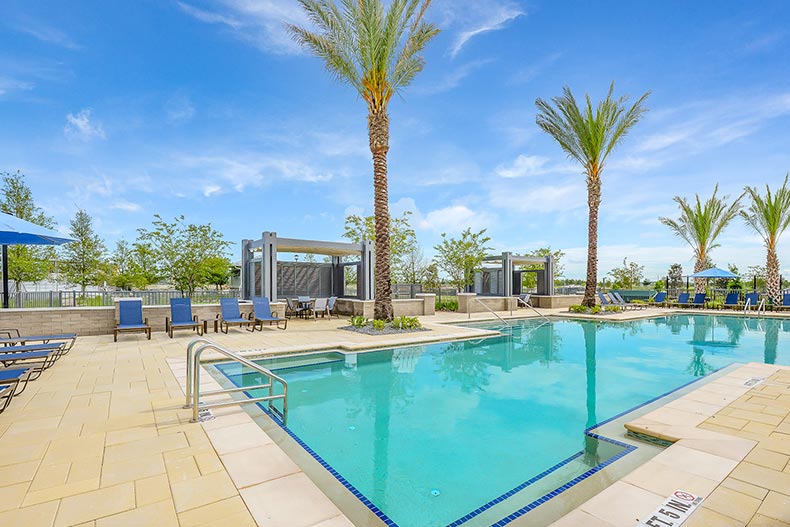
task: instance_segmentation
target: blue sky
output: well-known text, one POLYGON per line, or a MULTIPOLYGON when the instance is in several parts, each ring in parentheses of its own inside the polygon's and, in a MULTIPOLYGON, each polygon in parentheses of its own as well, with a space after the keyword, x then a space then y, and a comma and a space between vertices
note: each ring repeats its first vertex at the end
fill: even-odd
MULTIPOLYGON (((566 276, 583 276, 586 246, 586 197, 583 174, 535 124, 535 98, 559 95, 563 85, 599 99, 614 79, 617 92, 638 96, 650 89, 649 113, 611 158, 605 173, 600 228, 600 268, 602 275, 626 257, 646 266, 648 278, 658 277, 676 260, 690 270, 692 252, 656 221, 659 215, 675 215, 674 195, 710 194, 717 181, 724 193, 737 196, 745 185, 779 184, 790 167, 790 7, 787 2, 613 2, 609 3, 496 0, 434 0, 429 16, 444 31, 427 49, 425 71, 391 104, 390 197, 393 213, 412 210, 414 225, 427 257, 443 231, 456 236, 464 227, 487 228, 496 249, 520 252, 548 245, 566 250, 566 276)), ((41 206, 64 226, 79 206, 90 212, 109 246, 118 238, 134 239, 137 227, 148 226, 154 213, 212 224, 234 242, 271 230, 288 237, 339 240, 346 213, 372 213, 372 169, 367 143, 366 106, 349 87, 332 80, 319 61, 301 51, 282 28, 285 22, 305 23, 296 3, 288 0, 144 0, 133 2, 73 1, 63 2, 3 0, 0 13, 0 171, 23 171, 41 206)), ((726 232, 712 257, 717 264, 736 263, 740 268, 765 262, 759 238, 737 222, 726 232)), ((778 253, 785 275, 790 275, 790 234, 778 253)))

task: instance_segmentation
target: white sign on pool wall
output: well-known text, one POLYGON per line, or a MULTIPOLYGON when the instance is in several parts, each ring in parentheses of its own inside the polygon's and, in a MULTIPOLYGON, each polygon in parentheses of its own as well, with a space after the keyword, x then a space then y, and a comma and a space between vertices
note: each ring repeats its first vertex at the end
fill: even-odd
POLYGON ((637 523, 636 527, 677 527, 683 524, 704 499, 702 497, 682 490, 677 490, 669 497, 649 516, 644 520, 637 523))

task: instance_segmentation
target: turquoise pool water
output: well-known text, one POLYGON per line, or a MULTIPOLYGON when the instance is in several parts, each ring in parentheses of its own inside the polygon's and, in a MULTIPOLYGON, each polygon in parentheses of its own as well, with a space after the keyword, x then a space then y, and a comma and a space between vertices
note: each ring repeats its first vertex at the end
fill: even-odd
MULTIPOLYGON (((373 505, 392 526, 425 527, 492 525, 593 468, 625 454, 625 445, 594 439, 584 430, 732 363, 751 361, 790 364, 790 321, 701 316, 672 316, 665 318, 623 323, 524 320, 504 329, 500 324, 473 324, 501 329, 505 335, 476 341, 451 342, 348 355, 332 353, 299 358, 261 360, 289 382, 288 429, 373 505)), ((237 386, 259 384, 255 372, 244 372, 237 363, 217 366, 237 386)))

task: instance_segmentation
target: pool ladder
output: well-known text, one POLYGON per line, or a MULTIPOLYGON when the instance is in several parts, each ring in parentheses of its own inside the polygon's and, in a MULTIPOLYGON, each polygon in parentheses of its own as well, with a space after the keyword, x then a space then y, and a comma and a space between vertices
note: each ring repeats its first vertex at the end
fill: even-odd
MULTIPOLYGON (((759 302, 756 309, 755 314, 759 316, 761 311, 764 315, 767 310, 766 298, 762 298, 759 302)), ((744 307, 744 315, 750 311, 751 303, 751 298, 747 298, 744 307)))
POLYGON ((207 419, 200 413, 210 408, 222 407, 250 403, 267 402, 269 411, 278 417, 285 425, 287 418, 287 400, 288 382, 269 370, 206 338, 199 338, 191 341, 187 347, 186 398, 184 408, 192 408, 191 422, 195 423, 207 419), (264 384, 234 388, 201 392, 200 385, 200 357, 204 350, 211 350, 224 356, 263 375, 269 381, 264 384), (201 402, 201 397, 242 392, 246 392, 258 389, 268 389, 268 395, 260 397, 250 397, 210 403, 201 402), (275 382, 280 383, 283 388, 283 394, 274 394, 274 388, 275 382), (282 399, 282 411, 274 405, 274 401, 282 399))

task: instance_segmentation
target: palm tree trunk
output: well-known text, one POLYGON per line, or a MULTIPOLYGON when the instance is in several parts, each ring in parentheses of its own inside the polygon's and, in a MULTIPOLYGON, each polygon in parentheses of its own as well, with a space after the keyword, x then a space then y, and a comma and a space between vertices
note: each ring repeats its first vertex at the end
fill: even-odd
POLYGON ((598 221, 598 212, 601 199, 601 179, 596 175, 592 178, 589 174, 587 179, 588 193, 588 207, 589 211, 588 224, 588 250, 587 269, 585 293, 583 298, 582 305, 589 307, 593 307, 596 302, 597 278, 597 267, 598 259, 597 255, 598 221))
POLYGON ((772 300, 774 305, 781 305, 782 301, 780 293, 780 288, 779 263, 775 248, 771 247, 767 247, 766 274, 766 290, 768 297, 772 300))
MULTIPOLYGON (((704 278, 694 278, 694 289, 695 293, 702 293, 706 292, 707 280, 704 278)), ((694 271, 695 274, 704 270, 705 262, 705 258, 697 258, 695 262, 694 271)))
POLYGON ((389 145, 389 119, 385 108, 370 113, 368 119, 369 143, 373 158, 374 178, 374 192, 375 242, 374 302, 374 315, 376 319, 391 321, 393 317, 393 312, 391 296, 389 221, 387 169, 387 156, 389 145))

